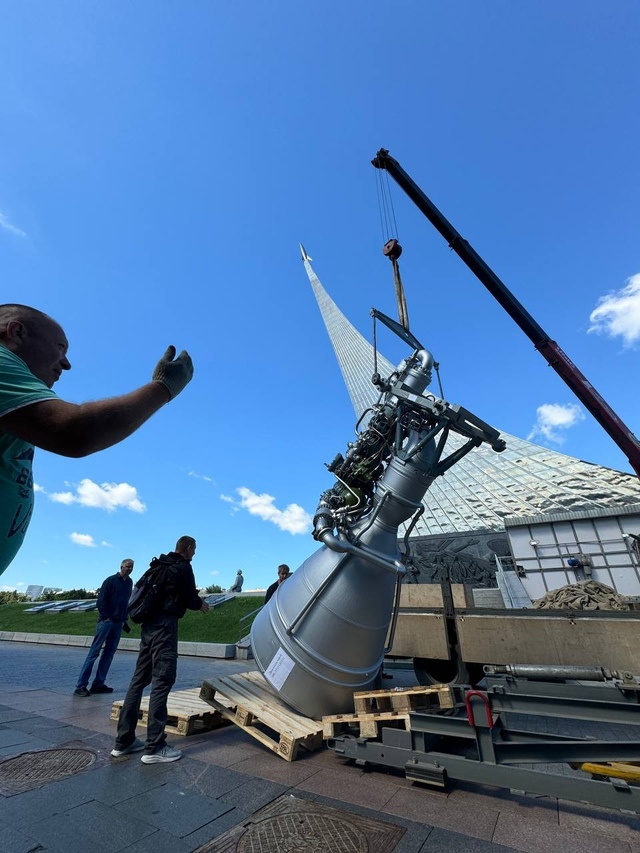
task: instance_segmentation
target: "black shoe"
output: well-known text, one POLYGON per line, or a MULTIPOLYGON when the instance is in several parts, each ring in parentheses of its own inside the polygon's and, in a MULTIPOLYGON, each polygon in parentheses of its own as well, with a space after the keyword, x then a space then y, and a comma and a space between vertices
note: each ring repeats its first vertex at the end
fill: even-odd
POLYGON ((114 688, 110 687, 105 684, 101 685, 93 685, 90 691, 91 694, 99 694, 110 693, 114 692, 114 688))
POLYGON ((90 691, 85 687, 79 687, 74 690, 74 694, 73 695, 81 697, 87 697, 91 695, 90 691))

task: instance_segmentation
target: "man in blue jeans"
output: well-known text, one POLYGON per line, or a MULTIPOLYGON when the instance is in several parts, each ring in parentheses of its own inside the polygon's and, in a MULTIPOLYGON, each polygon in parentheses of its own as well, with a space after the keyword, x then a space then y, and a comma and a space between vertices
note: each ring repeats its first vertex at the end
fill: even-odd
POLYGON ((74 694, 81 697, 87 697, 92 694, 111 693, 113 689, 105 684, 105 680, 120 639, 123 626, 128 632, 127 617, 127 609, 132 590, 132 581, 130 577, 134 564, 133 559, 127 558, 122 561, 119 572, 105 579, 100 590, 97 603, 99 618, 95 636, 81 670, 74 694), (89 691, 88 686, 94 664, 102 651, 93 683, 89 691))

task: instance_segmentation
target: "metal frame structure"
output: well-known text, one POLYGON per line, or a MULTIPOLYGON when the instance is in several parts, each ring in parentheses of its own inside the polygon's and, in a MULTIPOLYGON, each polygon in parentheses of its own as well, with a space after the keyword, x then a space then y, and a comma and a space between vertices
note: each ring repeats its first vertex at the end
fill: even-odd
MULTIPOLYGON (((627 672, 622 675, 573 667, 569 675, 607 682, 595 684, 550 680, 540 681, 509 674, 498 677, 487 676, 485 691, 456 687, 457 716, 415 711, 409 714, 410 730, 383 728, 380 741, 346 735, 328 739, 328 746, 338 754, 353 759, 361 766, 380 764, 404 770, 407 779, 443 788, 449 780, 461 780, 507 788, 515 791, 556 797, 640 814, 640 788, 614 777, 604 780, 550 772, 521 766, 525 764, 628 762, 640 762, 640 686, 627 672), (509 728, 505 717, 507 713, 563 718, 567 721, 594 721, 638 726, 638 738, 626 741, 602 741, 581 737, 571 737, 509 728)), ((568 673, 557 667, 546 671, 547 678, 560 678, 568 673)), ((545 674, 545 668, 536 667, 538 678, 545 674)))

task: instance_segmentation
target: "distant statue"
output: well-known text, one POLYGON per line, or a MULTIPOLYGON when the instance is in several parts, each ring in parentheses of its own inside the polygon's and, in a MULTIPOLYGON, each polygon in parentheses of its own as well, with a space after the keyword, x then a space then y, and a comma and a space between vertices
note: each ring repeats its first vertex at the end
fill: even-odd
POLYGON ((237 592, 237 593, 241 592, 244 580, 243 573, 242 575, 242 570, 239 569, 236 576, 235 580, 232 586, 230 587, 229 592, 237 592))

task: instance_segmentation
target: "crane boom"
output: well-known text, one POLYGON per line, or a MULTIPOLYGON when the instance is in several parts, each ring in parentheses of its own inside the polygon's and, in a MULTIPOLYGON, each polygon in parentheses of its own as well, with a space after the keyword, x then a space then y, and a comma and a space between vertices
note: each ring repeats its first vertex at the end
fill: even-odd
POLYGON ((622 450, 636 474, 640 479, 640 442, 557 343, 551 339, 535 320, 467 241, 457 231, 386 149, 380 149, 372 161, 372 166, 386 171, 396 182, 443 237, 451 248, 465 263, 533 343, 535 347, 617 445, 622 450))

